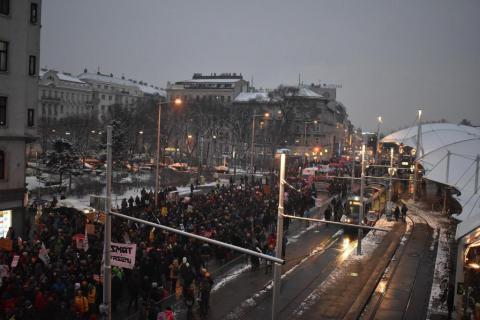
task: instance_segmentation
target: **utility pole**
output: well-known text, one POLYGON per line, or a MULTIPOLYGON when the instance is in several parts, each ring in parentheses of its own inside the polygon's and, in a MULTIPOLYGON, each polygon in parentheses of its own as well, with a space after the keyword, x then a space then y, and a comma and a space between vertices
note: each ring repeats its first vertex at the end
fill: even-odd
POLYGON ((352 151, 352 162, 351 179, 351 189, 350 191, 352 195, 353 193, 354 184, 355 166, 355 150, 354 146, 351 145, 352 151))
POLYGON ((112 168, 112 126, 107 126, 107 173, 106 188, 105 211, 106 218, 104 228, 104 244, 103 279, 103 306, 106 320, 111 320, 111 259, 110 255, 111 245, 111 190, 112 168))
POLYGON ((389 176, 389 185, 387 201, 387 212, 386 216, 390 220, 392 207, 391 208, 392 197, 392 193, 393 183, 392 178, 395 173, 395 169, 393 168, 394 150, 393 146, 390 150, 390 166, 388 170, 389 176))
POLYGON ((416 201, 417 181, 418 163, 420 150, 420 146, 421 132, 422 128, 421 127, 422 123, 421 122, 422 110, 418 110, 418 124, 417 137, 416 146, 415 159, 413 167, 414 167, 413 180, 413 195, 412 197, 413 201, 416 201))
MULTIPOLYGON (((362 144, 362 149, 361 170, 361 174, 360 195, 360 208, 359 215, 358 224, 363 224, 364 212, 364 196, 365 174, 365 144, 362 144)), ((361 255, 362 253, 361 248, 363 233, 363 229, 359 228, 358 231, 358 236, 357 255, 361 255)))
POLYGON ((255 125, 256 111, 255 109, 252 119, 252 129, 251 148, 251 155, 250 164, 250 168, 252 175, 254 172, 254 148, 255 130, 255 125))
MULTIPOLYGON (((284 203, 284 182, 285 176, 286 154, 282 153, 280 156, 280 165, 279 188, 279 200, 278 204, 277 227, 276 250, 276 256, 279 260, 282 256, 283 242, 283 225, 284 203)), ((277 263, 274 266, 273 291, 272 314, 272 320, 278 319, 279 309, 279 304, 281 280, 281 271, 282 265, 277 263)))
POLYGON ((474 188, 475 194, 477 194, 479 189, 479 181, 480 161, 480 155, 477 155, 476 160, 476 169, 475 180, 475 184, 474 188))
POLYGON ((155 181, 155 192, 154 199, 155 209, 159 208, 158 207, 158 203, 159 183, 159 163, 160 143, 160 139, 161 119, 161 102, 159 102, 158 107, 157 129, 156 153, 156 160, 155 181))
POLYGON ((380 140, 380 128, 382 121, 382 117, 380 116, 379 115, 377 119, 378 121, 377 128, 376 145, 375 159, 375 163, 378 164, 379 158, 380 140))

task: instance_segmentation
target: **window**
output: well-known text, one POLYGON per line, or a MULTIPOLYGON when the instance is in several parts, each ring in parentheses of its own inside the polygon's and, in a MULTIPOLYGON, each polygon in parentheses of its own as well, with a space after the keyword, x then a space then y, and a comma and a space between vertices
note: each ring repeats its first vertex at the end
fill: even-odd
POLYGON ((0 71, 7 71, 8 69, 8 45, 9 43, 5 41, 0 41, 0 71))
POLYGON ((30 107, 27 111, 27 124, 29 127, 33 127, 34 125, 34 109, 30 109, 30 107))
POLYGON ((6 167, 5 155, 4 151, 0 150, 0 179, 5 179, 5 165, 6 167))
POLYGON ((6 126, 7 122, 7 97, 0 97, 0 126, 6 126))
POLYGON ((29 75, 32 76, 36 74, 36 56, 32 55, 30 55, 29 58, 29 75))
POLYGON ((105 94, 102 94, 102 98, 104 101, 105 97, 105 94))
POLYGON ((112 96, 110 94, 109 96, 109 100, 112 100, 112 96))
POLYGON ((37 23, 38 13, 38 7, 37 3, 31 3, 30 14, 30 23, 35 24, 37 23))
POLYGON ((7 15, 11 14, 10 13, 10 0, 0 0, 0 14, 7 15))
POLYGON ((64 114, 63 113, 64 111, 64 107, 62 104, 60 108, 60 113, 64 114))

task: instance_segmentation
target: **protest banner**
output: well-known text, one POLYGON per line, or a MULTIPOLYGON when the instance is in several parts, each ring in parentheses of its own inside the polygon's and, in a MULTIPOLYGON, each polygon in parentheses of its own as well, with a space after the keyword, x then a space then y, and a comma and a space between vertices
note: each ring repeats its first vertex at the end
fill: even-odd
POLYGON ((17 266, 19 261, 20 257, 19 255, 14 255, 14 256, 11 263, 11 267, 14 268, 17 266))
POLYGON ((50 260, 47 249, 46 248, 43 242, 42 241, 41 247, 39 251, 39 252, 38 256, 41 261, 44 262, 45 265, 49 265, 50 264, 50 260))
POLYGON ((136 248, 136 244, 131 244, 115 243, 111 242, 111 265, 120 267, 124 268, 133 269, 135 264, 136 248))

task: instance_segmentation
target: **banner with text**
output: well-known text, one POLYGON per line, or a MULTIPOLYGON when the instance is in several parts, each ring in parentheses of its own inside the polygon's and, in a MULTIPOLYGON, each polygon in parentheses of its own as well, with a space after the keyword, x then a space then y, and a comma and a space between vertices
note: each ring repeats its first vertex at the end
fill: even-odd
POLYGON ((136 248, 136 244, 129 244, 115 243, 111 242, 111 265, 126 268, 133 269, 135 262, 136 248))

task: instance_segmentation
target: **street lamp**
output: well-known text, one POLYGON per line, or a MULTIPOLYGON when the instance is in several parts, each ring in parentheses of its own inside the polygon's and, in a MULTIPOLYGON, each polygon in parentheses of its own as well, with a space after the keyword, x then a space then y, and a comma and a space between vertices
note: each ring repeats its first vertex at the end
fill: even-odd
POLYGON ((270 118, 270 113, 267 112, 263 114, 258 114, 258 115, 254 112, 253 116, 252 117, 252 130, 251 149, 251 154, 250 165, 250 169, 252 173, 254 172, 253 168, 254 162, 254 151, 255 133, 255 118, 260 117, 270 118))
POLYGON ((377 118, 378 123, 377 126, 377 137, 376 146, 375 161, 377 162, 379 157, 378 157, 380 146, 380 140, 379 142, 380 136, 380 127, 382 122, 382 118, 383 117, 379 116, 377 118))
POLYGON ((307 145, 306 141, 307 125, 307 124, 311 124, 312 123, 317 124, 318 122, 318 120, 313 120, 315 121, 308 121, 304 122, 304 143, 305 147, 307 145))
MULTIPOLYGON (((156 162, 155 183, 155 198, 154 200, 155 208, 158 208, 158 201, 159 179, 159 161, 160 139, 161 117, 161 107, 162 105, 171 103, 171 101, 167 101, 163 102, 159 102, 158 105, 158 109, 157 130, 157 134, 156 155, 156 162)), ((173 102, 175 106, 179 106, 182 104, 182 100, 178 98, 176 98, 173 102)))
POLYGON ((416 201, 417 181, 418 161, 420 157, 420 145, 422 130, 422 111, 420 108, 418 111, 417 126, 418 124, 417 131, 417 138, 415 152, 414 164, 413 173, 413 193, 412 197, 413 201, 416 201))

